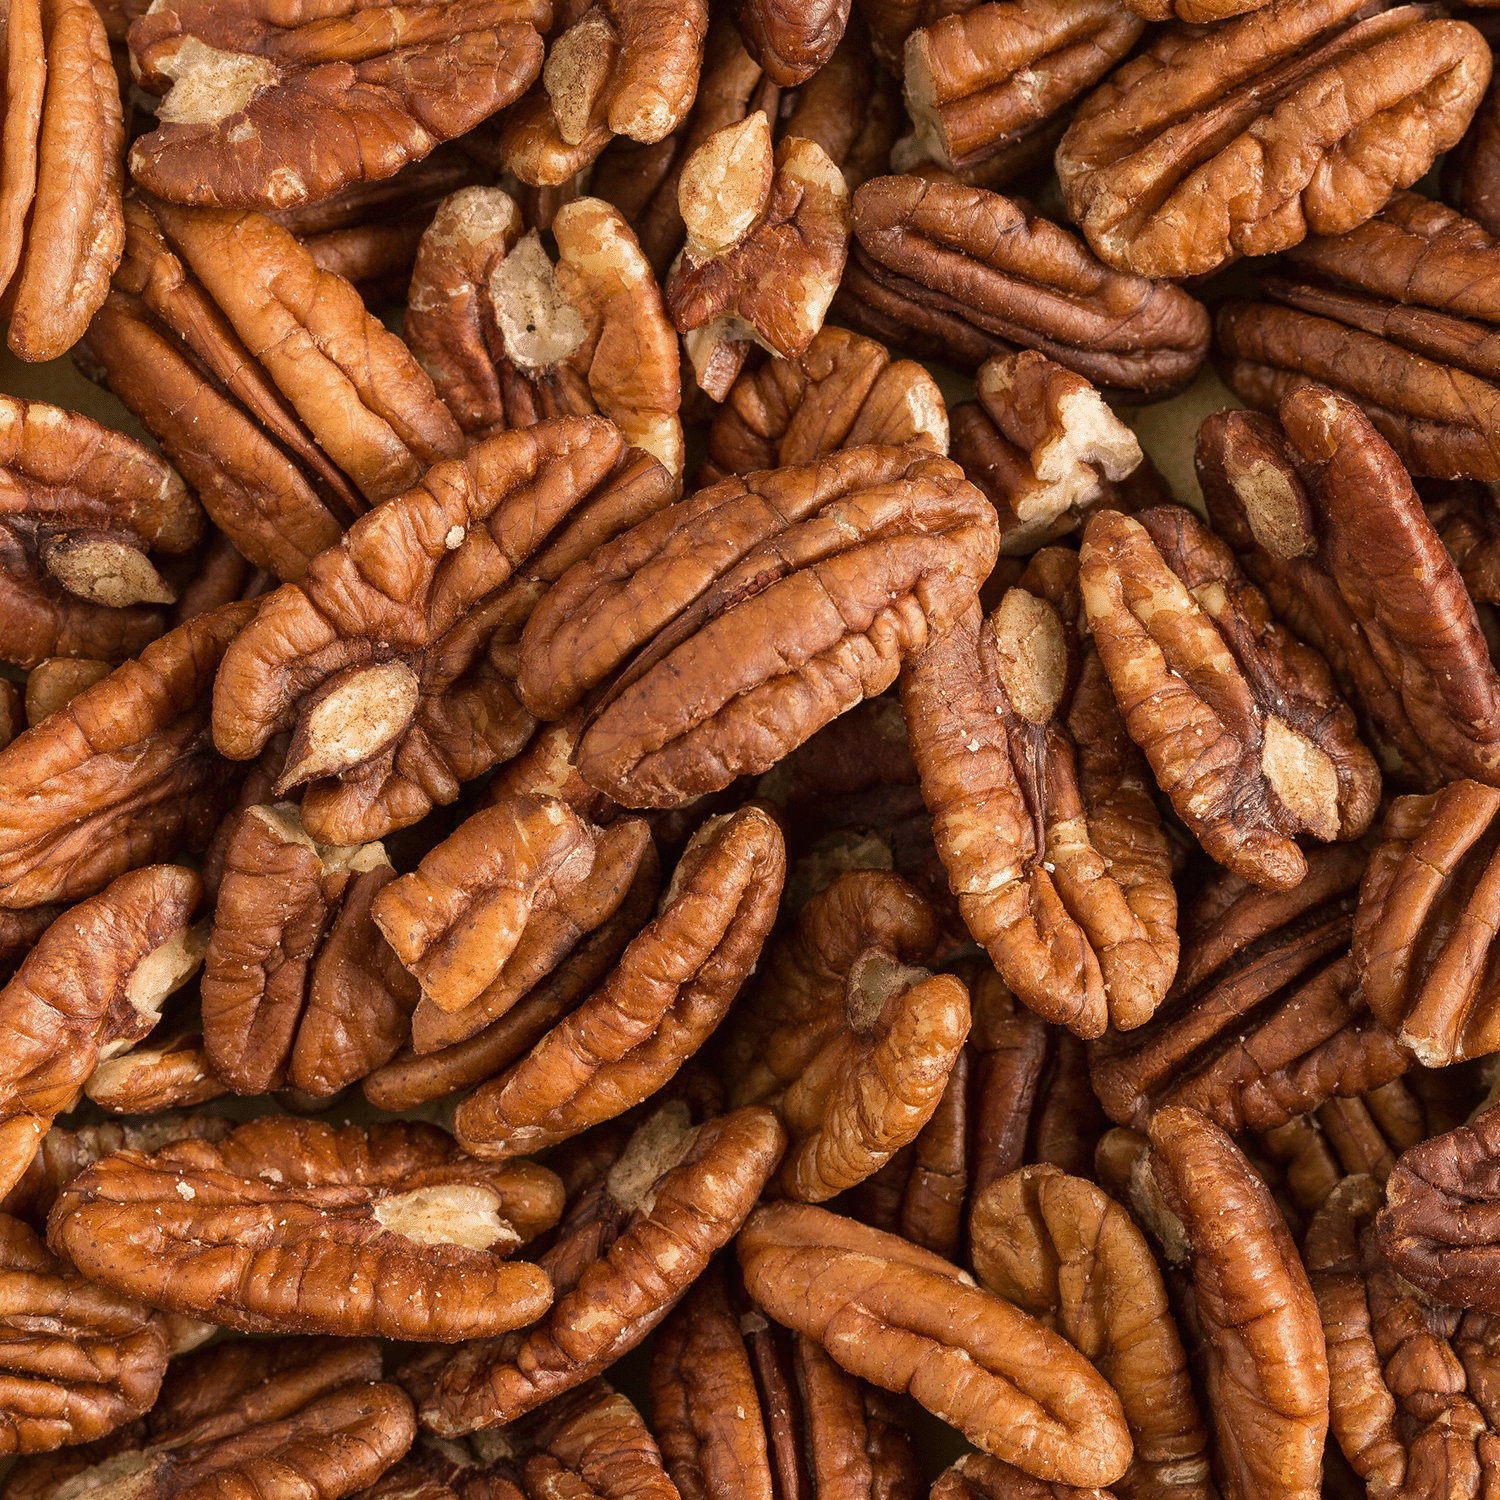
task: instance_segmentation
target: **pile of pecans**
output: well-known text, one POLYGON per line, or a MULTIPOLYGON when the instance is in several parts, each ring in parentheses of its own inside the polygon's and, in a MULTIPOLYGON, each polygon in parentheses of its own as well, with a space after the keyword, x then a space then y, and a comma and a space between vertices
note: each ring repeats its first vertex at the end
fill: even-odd
POLYGON ((1500 442, 1500 118, 1486 14, 1372 0, 959 0, 694 0, 4 0, 0 268, 11 350, 107 385, 154 445, 52 404, 0 394, 0 1444, 4 1500, 1488 1500, 1500 1493, 1500 442), (1175 495, 1119 413, 1193 386, 1237 399, 1196 428, 1197 496, 1175 495))

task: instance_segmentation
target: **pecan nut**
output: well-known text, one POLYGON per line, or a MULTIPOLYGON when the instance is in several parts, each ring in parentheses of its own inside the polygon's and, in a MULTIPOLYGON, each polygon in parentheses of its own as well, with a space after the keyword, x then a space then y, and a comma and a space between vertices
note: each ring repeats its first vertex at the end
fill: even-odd
POLYGON ((198 1105, 228 1092, 228 1085, 217 1076, 199 1033, 176 1035, 98 1063, 83 1086, 85 1095, 102 1108, 114 1114, 147 1115, 198 1105))
POLYGON ((735 23, 748 52, 774 82, 784 88, 804 83, 827 65, 844 34, 850 13, 850 0, 817 0, 812 4, 793 5, 784 0, 737 0, 734 10, 735 23))

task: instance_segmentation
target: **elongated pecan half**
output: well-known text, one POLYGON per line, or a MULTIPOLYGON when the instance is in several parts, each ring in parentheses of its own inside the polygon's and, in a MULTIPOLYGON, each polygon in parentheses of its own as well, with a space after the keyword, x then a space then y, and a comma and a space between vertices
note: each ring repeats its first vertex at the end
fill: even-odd
POLYGON ((275 1115, 241 1126, 219 1144, 187 1139, 150 1154, 125 1149, 94 1163, 63 1190, 49 1216, 49 1243, 95 1280, 147 1302, 247 1331, 387 1336, 457 1342, 527 1323, 545 1311, 553 1296, 548 1276, 535 1265, 504 1260, 520 1243, 554 1224, 562 1208, 561 1185, 553 1174, 526 1161, 490 1167, 465 1156, 446 1133, 431 1126, 405 1123, 336 1129, 318 1122, 275 1115))
POLYGON ((1420 5, 1401 6, 1358 21, 1359 0, 1275 0, 1204 33, 1181 25, 1170 28, 1086 99, 1057 151, 1056 164, 1070 216, 1105 262, 1146 275, 1177 277, 1206 273, 1238 255, 1271 253, 1296 244, 1309 233, 1338 234, 1366 221, 1460 139, 1489 81, 1489 48, 1477 31, 1420 5))

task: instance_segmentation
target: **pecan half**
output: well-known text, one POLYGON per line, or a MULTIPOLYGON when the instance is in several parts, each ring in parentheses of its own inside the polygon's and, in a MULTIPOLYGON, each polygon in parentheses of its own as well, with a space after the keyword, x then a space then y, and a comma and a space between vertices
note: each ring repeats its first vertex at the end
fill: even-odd
POLYGON ((69 1184, 50 1211, 48 1242, 94 1280, 141 1300, 245 1331, 366 1335, 454 1342, 522 1325, 543 1313, 553 1298, 548 1277, 535 1265, 504 1260, 520 1243, 554 1224, 562 1206, 561 1185, 553 1174, 528 1162, 486 1166, 463 1155, 446 1133, 431 1126, 405 1123, 336 1129, 318 1122, 274 1115, 241 1126, 219 1144, 187 1139, 149 1155, 129 1148, 95 1162, 69 1184))
POLYGON ((535 229, 524 234, 520 208, 499 188, 469 187, 444 200, 423 236, 412 278, 404 336, 467 436, 481 437, 550 417, 601 414, 615 422, 629 444, 646 450, 677 478, 684 464, 676 338, 649 263, 619 210, 597 198, 578 198, 558 209, 551 224, 559 258, 552 262, 535 229))
POLYGON ((438 10, 380 0, 340 0, 331 8, 282 11, 246 0, 177 0, 132 22, 129 34, 132 72, 146 89, 165 96, 157 110, 158 128, 134 142, 129 157, 132 176, 149 190, 173 202, 269 209, 325 198, 351 182, 389 177, 516 99, 538 74, 552 7, 543 0, 475 0, 438 10))
POLYGON ((906 176, 875 178, 860 187, 854 198, 855 278, 841 293, 834 310, 865 333, 972 371, 992 355, 1033 347, 1111 394, 1156 398, 1171 394, 1193 380, 1207 352, 1210 322, 1203 306, 1178 288, 1110 268, 1070 233, 1019 203, 977 188, 906 176), (871 297, 876 326, 860 311, 871 297))
POLYGON ((668 508, 577 565, 531 615, 521 644, 520 692, 537 716, 555 718, 622 665, 579 746, 578 767, 585 780, 627 806, 668 806, 766 769, 836 715, 891 685, 903 658, 949 627, 968 604, 995 558, 994 512, 953 463, 919 450, 864 447, 835 454, 814 464, 722 482, 668 508))
POLYGON ((663 1106, 638 1130, 592 1194, 585 1197, 540 1265, 556 1278, 558 1296, 547 1316, 529 1332, 469 1343, 432 1372, 430 1388, 419 1404, 424 1426, 444 1437, 506 1422, 592 1377, 646 1337, 735 1233, 779 1161, 786 1137, 772 1110, 751 1106, 694 1128, 681 1101, 663 1106))
POLYGON ((1420 5, 1401 6, 1358 21, 1359 0, 1274 0, 1255 11, 1200 33, 1178 24, 1086 98, 1057 151, 1056 164, 1068 210, 1097 254, 1111 265, 1153 276, 1201 275, 1240 255, 1269 254, 1296 244, 1309 233, 1339 234, 1369 219, 1461 138, 1490 78, 1489 48, 1478 32, 1420 5))
POLYGON ((817 0, 812 4, 792 4, 785 0, 737 0, 734 9, 734 20, 748 52, 775 83, 785 88, 804 83, 826 66, 842 38, 850 15, 850 0, 817 0))
POLYGON ((72 699, 65 708, 0 749, 0 902, 7 906, 32 906, 96 892, 126 869, 207 845, 230 794, 232 770, 214 750, 209 730, 210 691, 225 648, 256 611, 253 604, 231 604, 195 618, 145 647, 138 656, 72 699))
POLYGON ((98 1106, 115 1114, 148 1115, 196 1105, 228 1093, 228 1086, 216 1075, 199 1033, 170 1036, 148 1048, 138 1048, 100 1062, 85 1081, 84 1092, 98 1106))
POLYGON ((152 1030, 166 997, 190 978, 202 961, 203 937, 189 925, 202 890, 196 874, 184 868, 163 864, 119 876, 106 890, 63 913, 41 937, 0 994, 0 1028, 5 1036, 3 1080, 0 1086, 0 1187, 8 1192, 26 1170, 55 1115, 70 1108, 98 1060, 122 1052, 152 1030))
POLYGON ((303 826, 320 843, 361 843, 415 822, 458 796, 459 786, 520 749, 533 726, 513 695, 507 647, 546 584, 618 526, 658 507, 670 494, 671 479, 650 459, 620 464, 624 442, 609 422, 596 418, 565 418, 486 439, 461 458, 435 466, 420 485, 362 518, 337 546, 317 557, 300 584, 284 586, 262 604, 254 624, 227 658, 216 684, 214 738, 232 759, 254 757, 277 730, 292 730, 292 743, 277 792, 309 782, 302 804, 303 826))
POLYGON ((755 964, 775 916, 784 876, 785 856, 780 830, 764 810, 751 806, 706 822, 689 844, 675 870, 657 916, 631 942, 606 980, 532 1046, 529 1052, 464 1100, 455 1114, 454 1128, 466 1149, 483 1158, 501 1158, 558 1143, 641 1102, 669 1080, 718 1025, 755 964))
POLYGON ((1381 782, 1374 759, 1358 737, 1353 712, 1339 695, 1323 658, 1272 619, 1265 597, 1245 578, 1229 549, 1186 508, 1162 506, 1128 517, 1113 511, 1098 512, 1088 523, 1080 556, 1080 584, 1094 640, 1132 739, 1141 747, 1175 810, 1211 856, 1251 882, 1276 890, 1294 887, 1306 874, 1306 859, 1292 839, 1303 832, 1323 841, 1356 839, 1370 826, 1381 782))

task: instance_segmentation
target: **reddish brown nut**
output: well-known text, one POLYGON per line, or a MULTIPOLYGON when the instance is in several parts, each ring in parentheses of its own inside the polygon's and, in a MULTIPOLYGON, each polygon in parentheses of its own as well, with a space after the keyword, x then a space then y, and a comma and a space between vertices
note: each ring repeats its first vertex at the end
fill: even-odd
POLYGON ((888 1394, 845 1373, 813 1340, 800 1335, 791 1338, 729 1290, 723 1266, 709 1268, 658 1331, 649 1375, 652 1408, 668 1472, 684 1500, 746 1500, 766 1494, 816 1493, 833 1484, 851 1500, 916 1500, 921 1493, 920 1471, 898 1407, 888 1394))
POLYGON ((1005 0, 950 15, 913 31, 905 40, 905 96, 918 141, 939 165, 951 171, 972 168, 998 155, 1023 153, 1030 137, 1051 131, 1057 117, 1129 52, 1145 28, 1142 19, 1118 0, 1091 0, 1079 5, 1057 0, 1005 0))
POLYGON ((1208 1434, 1193 1393, 1187 1358, 1169 1307, 1167 1292, 1147 1241, 1124 1208, 1091 1183, 1044 1165, 1027 1167, 990 1185, 975 1200, 970 1219, 971 1254, 979 1284, 1060 1331, 1118 1392, 1134 1450, 1130 1468, 1111 1487, 1118 1496, 1207 1500, 1209 1494, 1208 1434))
POLYGON ((578 198, 558 209, 551 224, 559 255, 554 265, 535 230, 524 234, 521 211, 499 188, 469 187, 443 201, 422 239, 412 279, 404 336, 467 436, 480 438, 550 417, 601 414, 616 422, 627 443, 647 451, 677 478, 684 464, 676 338, 649 263, 620 212, 599 198, 578 198))
POLYGON ((1117 1489, 1080 1488, 1036 1479, 1011 1465, 987 1454, 972 1451, 962 1455, 936 1478, 929 1493, 929 1500, 1116 1500, 1117 1489))
POLYGON ((305 832, 294 804, 254 805, 242 814, 228 842, 201 987, 204 1046, 214 1075, 239 1093, 260 1093, 287 1086, 323 1099, 390 1059, 405 1038, 418 990, 371 920, 371 905, 396 875, 381 844, 320 846, 305 832))
POLYGON ((1381 782, 1374 759, 1358 737, 1353 713, 1337 692, 1324 659, 1272 620, 1265 597, 1245 578, 1228 547, 1184 508, 1163 506, 1129 517, 1108 510, 1089 520, 1080 557, 1080 583, 1094 640, 1132 739, 1141 746, 1174 808, 1211 856, 1251 882, 1272 889, 1289 889, 1305 877, 1307 861, 1293 839, 1303 832, 1324 841, 1356 839, 1370 826, 1381 782))
POLYGON ((557 1278, 558 1296, 549 1314, 529 1332, 466 1344, 423 1378, 432 1382, 419 1404, 423 1426, 445 1437, 507 1422, 591 1377, 636 1345, 655 1327, 737 1230, 780 1159, 786 1136, 772 1110, 752 1106, 692 1128, 686 1105, 676 1100, 655 1113, 633 1136, 594 1194, 586 1197, 540 1265, 557 1278))
POLYGON ((734 21, 748 52, 775 83, 785 88, 805 83, 827 65, 842 38, 849 19, 851 0, 816 0, 811 4, 793 4, 786 0, 738 0, 734 8, 734 21))
POLYGON ((1097 1094, 1110 1118, 1142 1128, 1163 1105, 1178 1104, 1197 1110, 1231 1132, 1273 1129, 1335 1097, 1358 1096, 1400 1077, 1412 1059, 1367 1008, 1348 949, 1355 897, 1366 855, 1355 846, 1310 851, 1307 877, 1291 892, 1263 892, 1232 876, 1221 876, 1183 916, 1183 952, 1174 989, 1153 1021, 1133 1033, 1109 1033, 1091 1046, 1091 1073, 1097 1094))
POLYGON ((1190 1263, 1196 1319, 1204 1335, 1204 1378, 1217 1444, 1215 1477, 1224 1496, 1239 1500, 1263 1494, 1318 1500, 1329 1407, 1329 1370, 1317 1305, 1289 1233, 1265 1186, 1224 1132, 1193 1110, 1170 1106, 1157 1111, 1148 1127, 1152 1150, 1144 1182, 1153 1227, 1172 1261, 1190 1263))
POLYGON ((1085 99, 1055 158, 1070 216, 1105 262, 1146 275, 1172 277, 1203 274, 1241 255, 1269 254, 1296 244, 1308 234, 1339 234, 1367 220, 1460 139, 1490 79, 1489 48, 1477 30, 1412 4, 1357 21, 1358 0, 1276 0, 1202 34, 1181 26, 1170 29, 1085 99))
POLYGON ((526 1054, 463 1101, 455 1114, 454 1129, 467 1150, 487 1159, 502 1158, 558 1143, 643 1101, 669 1080, 718 1025, 755 964, 775 916, 784 877, 786 851, 778 827, 762 809, 752 806, 706 822, 682 854, 656 918, 635 936, 601 986, 548 1031, 526 1054))
POLYGON ((251 1121, 217 1144, 188 1139, 154 1153, 124 1150, 91 1165, 62 1192, 49 1217, 49 1243, 95 1280, 150 1303, 247 1331, 364 1334, 454 1342, 525 1324, 543 1313, 553 1298, 548 1276, 534 1265, 504 1261, 520 1243, 555 1223, 562 1206, 561 1185, 553 1174, 526 1161, 488 1167, 463 1155, 446 1133, 430 1126, 404 1123, 335 1130, 326 1124, 277 1115, 251 1121))
POLYGON ((533 726, 513 695, 508 646, 547 583, 618 525, 658 506, 670 491, 670 478, 652 460, 621 462, 624 443, 612 425, 596 417, 555 421, 485 439, 461 459, 434 466, 421 485, 363 517, 338 545, 314 560, 301 584, 285 586, 263 603, 255 623, 226 660, 216 688, 215 739, 232 759, 250 759, 278 729, 293 733, 278 792, 309 782, 302 804, 303 826, 322 843, 361 843, 417 821, 434 806, 453 802, 461 785, 519 750, 533 726))
POLYGON ((1071 234, 1022 205, 978 188, 907 176, 874 178, 858 190, 854 203, 857 279, 847 282, 835 309, 863 332, 970 370, 1016 346, 1036 349, 1109 393, 1155 398, 1171 394, 1193 380, 1207 352, 1210 324, 1203 306, 1178 288, 1108 268, 1071 234), (859 311, 868 304, 875 311, 874 327, 859 311))
POLYGON ((0 994, 0 1024, 5 1036, 0 1133, 0 1184, 6 1192, 23 1176, 55 1114, 70 1109, 98 1060, 126 1050, 151 1031, 167 996, 192 976, 203 958, 203 934, 189 925, 202 890, 196 875, 183 867, 165 865, 129 872, 100 893, 63 914, 45 932, 0 994))
POLYGON ((820 1342, 839 1366, 888 1390, 906 1391, 976 1445, 1039 1478, 1076 1485, 1107 1484, 1125 1472, 1132 1448, 1116 1394, 1091 1365, 1062 1338, 1010 1304, 976 1287, 951 1264, 900 1239, 811 1206, 775 1203, 756 1210, 736 1241, 748 1293, 771 1317, 820 1342))
POLYGON ((229 797, 232 769, 214 750, 208 730, 209 692, 224 649, 256 610, 254 604, 232 604, 195 618, 142 649, 140 656, 71 700, 65 709, 15 739, 0 754, 0 904, 18 908, 91 894, 128 868, 205 846, 229 797))
POLYGON ((46 659, 36 665, 27 676, 25 712, 28 727, 33 727, 68 704, 82 691, 109 676, 113 668, 110 662, 78 658, 61 657, 46 659))
POLYGON ((146 1115, 198 1105, 228 1092, 229 1086, 216 1075, 199 1032, 165 1038, 150 1048, 138 1048, 98 1063, 83 1086, 85 1095, 102 1108, 115 1114, 146 1115))
POLYGON ((897 446, 916 442, 942 456, 948 449, 948 422, 943 396, 929 373, 913 361, 892 361, 884 346, 842 329, 824 327, 798 359, 775 358, 736 380, 708 431, 708 458, 696 481, 700 486, 759 470, 810 463, 840 449, 870 444, 897 446))
POLYGON ((350 183, 393 176, 405 163, 427 155, 439 142, 460 135, 519 96, 537 75, 552 8, 541 0, 475 0, 436 12, 383 0, 344 0, 330 8, 269 8, 244 0, 229 6, 206 0, 176 1, 133 22, 129 34, 132 70, 145 88, 165 96, 157 110, 158 128, 134 143, 130 155, 131 174, 149 190, 173 202, 271 209, 324 198, 350 183))
POLYGON ((3 58, 8 78, 4 111, 4 172, 0 187, 0 281, 10 318, 9 345, 21 358, 38 361, 60 357, 82 336, 93 313, 105 299, 123 242, 121 204, 124 127, 119 90, 102 19, 92 5, 76 0, 23 0, 8 10, 3 58))
POLYGON ((962 614, 995 559, 994 511, 953 464, 920 450, 864 447, 835 454, 815 464, 725 481, 662 511, 576 566, 531 615, 522 641, 519 691, 538 717, 554 718, 621 667, 579 746, 578 765, 583 778, 626 806, 668 806, 765 770, 833 717, 892 684, 902 659, 962 614))

